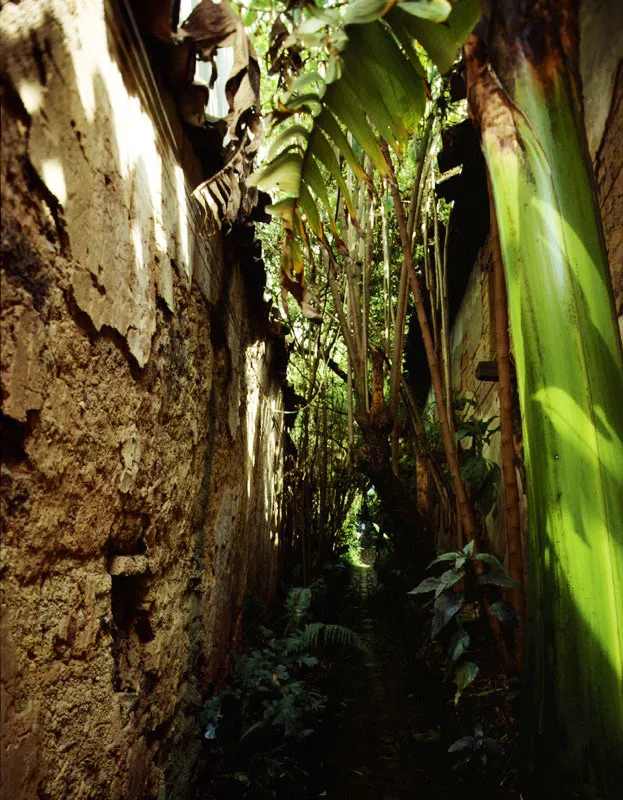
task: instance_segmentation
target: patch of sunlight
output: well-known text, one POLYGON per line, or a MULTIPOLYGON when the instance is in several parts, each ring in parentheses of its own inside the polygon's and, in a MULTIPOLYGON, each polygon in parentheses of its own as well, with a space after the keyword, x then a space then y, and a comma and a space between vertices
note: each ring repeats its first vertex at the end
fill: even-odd
POLYGON ((251 497, 252 469, 255 462, 256 428, 258 424, 258 417, 260 409, 261 395, 259 381, 256 371, 257 365, 261 363, 263 353, 261 344, 259 343, 247 349, 245 357, 245 367, 247 391, 247 402, 246 415, 247 429, 246 433, 247 447, 247 496, 251 497))
POLYGON ((40 85, 25 79, 17 83, 17 91, 27 112, 32 115, 39 111, 43 105, 43 93, 40 85))
POLYGON ((192 267, 190 261, 190 253, 188 224, 187 191, 185 177, 183 169, 177 164, 174 169, 175 177, 175 185, 178 215, 179 235, 179 242, 181 250, 181 261, 189 280, 192 279, 192 267))
MULTIPOLYGON (((142 182, 147 190, 153 207, 159 210, 161 206, 161 188, 162 165, 156 142, 156 133, 152 119, 144 108, 141 98, 129 93, 119 65, 110 52, 108 42, 112 31, 108 30, 106 16, 102 4, 79 4, 74 18, 60 17, 70 45, 68 49, 72 60, 80 100, 87 121, 92 124, 100 124, 104 121, 97 118, 103 113, 110 117, 105 122, 112 122, 116 136, 115 144, 119 152, 119 166, 122 177, 126 179, 134 172, 140 160, 143 168, 142 182)), ((127 60, 134 66, 132 59, 127 60)))
POLYGON ((41 163, 41 168, 43 180, 49 189, 58 200, 61 205, 65 204, 67 200, 67 191, 64 172, 61 162, 54 157, 53 159, 44 159, 41 163))
POLYGON ((142 230, 140 222, 136 219, 131 226, 131 236, 134 248, 135 262, 139 269, 142 270, 144 263, 143 251, 142 230))
POLYGON ((603 447, 609 449, 613 443, 617 442, 617 449, 621 444, 621 440, 617 432, 608 421, 602 409, 598 407, 593 407, 602 433, 595 426, 592 420, 584 411, 573 397, 559 387, 547 387, 536 392, 533 397, 535 401, 539 404, 559 435, 577 449, 578 454, 591 461, 601 459, 603 447))
POLYGON ((616 610, 620 603, 621 587, 618 583, 617 570, 623 556, 616 532, 609 527, 608 509, 603 492, 603 483, 610 484, 622 477, 623 469, 620 457, 621 441, 601 410, 595 410, 597 425, 568 393, 557 387, 549 387, 536 393, 534 398, 555 430, 552 446, 557 440, 563 445, 553 457, 559 464, 559 474, 551 481, 552 495, 546 507, 540 510, 544 515, 545 533, 552 549, 552 559, 556 559, 560 585, 567 586, 571 593, 574 605, 598 642, 616 674, 620 676, 623 670, 618 643, 618 623, 616 610), (595 575, 609 576, 605 585, 595 589, 595 575))

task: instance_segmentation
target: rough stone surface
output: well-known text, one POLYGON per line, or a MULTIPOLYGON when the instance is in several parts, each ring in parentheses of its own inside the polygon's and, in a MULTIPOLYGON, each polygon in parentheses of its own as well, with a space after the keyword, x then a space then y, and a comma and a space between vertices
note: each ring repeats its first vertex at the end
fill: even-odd
POLYGON ((230 257, 228 241, 202 236, 188 190, 199 169, 178 125, 169 132, 149 97, 147 72, 111 4, 96 0, 57 2, 4 3, 0 17, 4 51, 2 157, 2 515, 2 798, 188 798, 201 737, 195 715, 208 684, 222 679, 237 644, 242 601, 248 591, 270 595, 276 583, 282 426, 278 344, 259 339, 251 327, 244 264, 230 257))

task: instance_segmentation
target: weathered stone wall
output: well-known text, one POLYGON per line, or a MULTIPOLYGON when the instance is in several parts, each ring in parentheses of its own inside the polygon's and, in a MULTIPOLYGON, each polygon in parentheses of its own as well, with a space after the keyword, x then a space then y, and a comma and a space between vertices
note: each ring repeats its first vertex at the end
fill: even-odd
POLYGON ((102 0, 26 1, 4 4, 0 16, 3 55, 2 168, 2 516, 2 798, 188 798, 201 735, 195 718, 202 690, 224 676, 237 641, 243 596, 250 591, 270 597, 276 581, 281 469, 283 352, 280 343, 260 336, 250 306, 257 307, 257 279, 226 238, 203 235, 190 190, 201 178, 198 163, 174 116, 166 113, 143 51, 115 5, 102 0))
MULTIPOLYGON (((615 8, 601 0, 583 0, 580 19, 581 25, 580 53, 584 98, 584 113, 590 154, 593 161, 619 323, 623 335, 623 149, 621 145, 623 131, 623 4, 615 8)), ((452 385, 459 395, 473 397, 477 403, 477 416, 487 418, 499 414, 498 383, 478 380, 476 370, 480 361, 495 361, 496 355, 494 289, 490 249, 487 241, 478 254, 463 300, 452 329, 451 339, 452 385)), ((497 506, 485 520, 489 545, 501 558, 506 555, 503 485, 499 482, 497 506)), ((496 435, 483 455, 496 463, 501 464, 500 436, 496 435)), ((518 474, 521 496, 522 529, 527 531, 527 507, 520 474, 518 474)), ((446 530, 441 528, 438 539, 438 549, 451 549, 453 545, 446 530)))

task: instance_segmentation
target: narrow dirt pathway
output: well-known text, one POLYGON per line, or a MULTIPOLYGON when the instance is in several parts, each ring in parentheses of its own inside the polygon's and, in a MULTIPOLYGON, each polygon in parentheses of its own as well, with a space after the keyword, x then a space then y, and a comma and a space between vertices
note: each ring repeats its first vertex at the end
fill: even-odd
POLYGON ((336 800, 403 800, 416 797, 422 799, 442 797, 444 779, 440 774, 438 730, 431 713, 438 712, 439 699, 431 696, 430 682, 418 692, 416 676, 408 673, 413 666, 390 616, 379 609, 376 574, 370 563, 372 556, 369 552, 364 555, 365 566, 356 568, 352 582, 345 594, 337 614, 339 622, 357 630, 368 650, 364 655, 353 654, 344 658, 337 668, 334 710, 330 728, 326 762, 327 796, 336 800), (426 789, 433 780, 434 792, 426 789))
POLYGON ((412 631, 401 625, 390 603, 383 602, 372 563, 373 553, 367 550, 363 557, 364 565, 355 569, 353 580, 340 601, 334 621, 352 628, 362 637, 367 649, 366 654, 352 653, 340 658, 336 665, 332 707, 326 731, 323 785, 317 795, 332 800, 439 800, 465 800, 477 796, 493 800, 517 797, 497 774, 488 772, 460 773, 453 769, 447 754, 448 745, 459 736, 471 733, 474 719, 461 708, 457 719, 452 702, 452 684, 444 681, 441 663, 430 664, 426 655, 416 654, 419 647, 428 642, 428 622, 412 631))

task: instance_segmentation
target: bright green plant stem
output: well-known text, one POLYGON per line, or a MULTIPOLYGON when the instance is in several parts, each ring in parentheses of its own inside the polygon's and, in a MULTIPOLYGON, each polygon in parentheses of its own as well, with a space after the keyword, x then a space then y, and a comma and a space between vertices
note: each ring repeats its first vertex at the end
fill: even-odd
POLYGON ((566 67, 574 39, 544 20, 532 19, 543 36, 540 53, 528 52, 526 32, 501 2, 506 34, 495 39, 495 63, 488 65, 479 40, 472 36, 465 47, 470 71, 470 105, 481 126, 483 146, 492 187, 506 278, 522 415, 528 488, 530 552, 528 642, 526 665, 528 768, 532 772, 528 797, 567 796, 611 798, 620 796, 623 746, 623 361, 601 224, 586 142, 572 79, 566 67))

